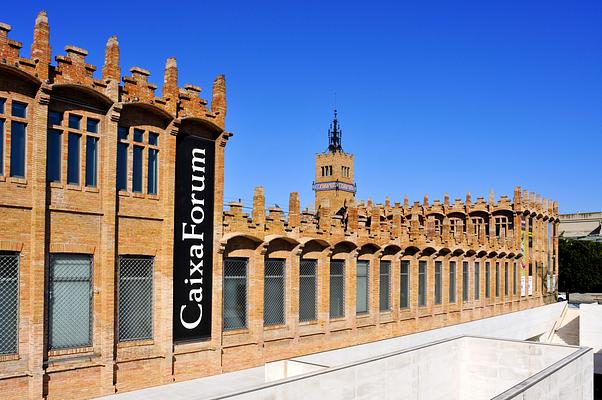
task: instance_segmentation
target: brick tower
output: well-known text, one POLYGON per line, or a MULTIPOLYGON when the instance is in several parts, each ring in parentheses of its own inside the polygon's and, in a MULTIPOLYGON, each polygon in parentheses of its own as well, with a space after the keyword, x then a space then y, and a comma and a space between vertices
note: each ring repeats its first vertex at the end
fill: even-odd
POLYGON ((343 152, 341 141, 342 135, 335 108, 334 113, 334 118, 328 131, 328 135, 329 143, 327 151, 316 155, 316 170, 314 186, 316 207, 328 207, 334 213, 339 212, 341 208, 349 204, 354 201, 356 190, 356 186, 354 182, 354 155, 343 152))

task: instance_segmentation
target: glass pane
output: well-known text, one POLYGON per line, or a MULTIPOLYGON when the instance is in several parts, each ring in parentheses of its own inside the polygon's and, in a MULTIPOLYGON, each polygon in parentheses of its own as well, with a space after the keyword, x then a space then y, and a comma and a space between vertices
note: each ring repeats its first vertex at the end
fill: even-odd
POLYGON ((463 275, 462 279, 463 287, 463 301, 467 301, 469 296, 469 268, 468 262, 463 262, 463 275))
POLYGON ((127 159, 128 145, 123 143, 119 143, 117 151, 117 190, 127 190, 127 159))
POLYGON ((144 131, 139 129, 134 129, 134 131, 133 140, 137 142, 143 142, 144 131))
POLYGON ((81 121, 82 117, 78 115, 69 114, 68 124, 69 128, 80 130, 81 121))
POLYGON ((357 263, 356 293, 356 313, 368 313, 369 280, 369 262, 360 259, 357 263))
POLYGON ((224 266, 223 307, 223 318, 224 324, 222 329, 226 330, 246 328, 247 302, 247 260, 233 259, 224 259, 224 266))
POLYGON ((119 126, 121 127, 118 127, 118 139, 121 140, 127 140, 128 136, 128 128, 119 126))
POLYGON ((4 98, 0 98, 0 114, 4 114, 5 112, 5 102, 6 100, 4 98))
POLYGON ((159 146, 158 145, 158 134, 156 133, 150 132, 149 135, 149 145, 159 146))
POLYGON ((381 261, 380 266, 379 293, 379 297, 380 311, 386 311, 390 309, 390 262, 386 261, 381 261))
POLYGON ((53 111, 49 111, 48 118, 48 124, 52 126, 56 125, 59 126, 62 124, 62 120, 63 114, 60 112, 53 111))
POLYGON ((81 135, 69 133, 68 138, 68 159, 67 182, 70 184, 80 184, 80 141, 81 135))
POLYGON ((19 289, 19 282, 18 278, 19 274, 19 254, 0 254, 0 355, 7 354, 16 354, 18 349, 18 311, 19 305, 18 301, 19 289))
POLYGON ((54 129, 49 129, 48 132, 47 157, 47 180, 53 182, 59 182, 61 179, 61 152, 62 132, 54 129))
POLYGON ((142 161, 143 155, 143 147, 134 146, 133 157, 133 186, 132 190, 135 192, 142 192, 142 171, 143 159, 142 161))
POLYGON ((87 118, 87 131, 91 133, 98 133, 98 128, 99 120, 94 119, 90 118, 87 118))
POLYGON ((330 317, 333 318, 344 317, 344 262, 340 260, 332 260, 330 267, 330 317))
POLYGON ((409 261, 405 260, 401 262, 400 285, 400 308, 407 308, 409 305, 408 298, 409 300, 409 261))
POLYGON ((12 104, 12 116, 17 117, 26 118, 26 113, 27 105, 19 102, 13 101, 12 104))
POLYGON ((317 301, 316 294, 316 276, 317 260, 301 260, 300 267, 299 299, 299 315, 300 321, 312 321, 316 319, 316 305, 317 301))
POLYGON ((20 122, 12 121, 11 126, 11 138, 10 171, 10 176, 24 178, 25 176, 25 142, 26 124, 20 122))
POLYGON ((284 324, 284 296, 285 292, 284 283, 284 275, 285 261, 283 260, 266 259, 264 273, 264 325, 269 325, 284 324))
POLYGON ((147 173, 148 181, 147 183, 148 189, 147 188, 149 194, 157 194, 157 183, 158 155, 158 151, 154 149, 148 149, 148 169, 147 173))
POLYGON ((434 299, 435 304, 441 304, 442 300, 441 292, 442 280, 442 262, 440 261, 436 261, 435 264, 435 301, 434 299))
POLYGON ((149 257, 120 257, 119 276, 119 341, 151 339, 153 330, 152 324, 153 322, 152 310, 153 300, 153 284, 152 280, 153 262, 153 258, 149 257))
POLYGON ((419 261, 419 305, 421 306, 425 306, 426 304, 426 268, 427 264, 426 261, 419 261))
POLYGON ((454 261, 450 261, 449 266, 449 302, 453 304, 456 300, 456 264, 454 261))
POLYGON ((98 138, 89 136, 86 139, 86 186, 91 187, 97 187, 97 148, 98 138))
POLYGON ((0 118, 0 176, 4 175, 4 120, 0 118))
POLYGON ((486 269, 485 274, 486 281, 485 283, 486 287, 485 288, 485 292, 486 298, 489 298, 490 296, 490 263, 486 261, 485 268, 486 269))
POLYGON ((474 275, 474 297, 477 301, 480 297, 480 264, 476 261, 474 265, 475 270, 474 275))

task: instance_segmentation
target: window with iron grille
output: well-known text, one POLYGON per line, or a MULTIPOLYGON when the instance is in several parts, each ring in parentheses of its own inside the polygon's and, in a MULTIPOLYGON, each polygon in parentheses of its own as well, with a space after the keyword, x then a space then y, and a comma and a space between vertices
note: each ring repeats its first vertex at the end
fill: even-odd
POLYGON ((517 293, 517 287, 518 275, 517 264, 515 261, 513 264, 513 295, 516 295, 517 293))
POLYGON ((285 320, 285 259, 270 259, 266 258, 264 265, 264 325, 277 325, 284 324, 285 320))
POLYGON ((248 307, 247 300, 248 268, 248 259, 236 258, 225 258, 224 263, 223 305, 223 330, 229 330, 247 328, 247 311, 248 307))
POLYGON ((18 300, 19 290, 19 253, 14 253, 0 252, 0 355, 9 354, 16 354, 18 350, 18 314, 19 304, 18 300))
POLYGON ((391 261, 381 261, 380 264, 379 294, 379 305, 380 311, 390 311, 390 277, 391 261))
POLYGON ((500 291, 499 292, 500 282, 500 272, 499 267, 500 269, 500 263, 498 262, 496 262, 495 267, 495 296, 498 297, 499 297, 500 291))
POLYGON ((317 318, 316 308, 317 302, 317 260, 301 259, 300 264, 299 289, 299 318, 300 322, 315 321, 317 318))
POLYGON ((402 260, 400 267, 400 308, 405 308, 409 307, 409 274, 410 260, 402 260))
POLYGON ((485 290, 485 294, 486 298, 489 298, 490 296, 490 287, 491 289, 490 280, 490 262, 486 262, 485 265, 485 275, 486 280, 485 284, 486 284, 485 290))
POLYGON ((456 301, 456 262, 454 261, 450 261, 449 264, 449 303, 455 303, 456 301))
POLYGON ((369 262, 365 260, 357 260, 357 269, 356 292, 356 313, 361 314, 368 313, 369 303, 369 262))
POLYGON ((426 275, 427 263, 426 261, 419 261, 419 281, 418 306, 426 306, 426 291, 427 279, 426 275))
POLYGON ((50 259, 49 284, 49 349, 56 349, 92 346, 92 315, 91 311, 92 299, 92 259, 91 255, 75 254, 52 254, 50 259))
POLYGON ((129 341, 153 339, 153 267, 154 261, 153 257, 131 256, 119 256, 119 263, 118 309, 119 315, 118 322, 119 342, 129 341))
POLYGON ((439 306, 442 302, 441 290, 442 284, 442 262, 440 261, 435 261, 435 294, 434 303, 439 306))
POLYGON ((508 273, 509 275, 508 268, 508 262, 505 262, 504 267, 504 293, 507 297, 509 293, 508 282, 509 284, 508 273))
POLYGON ((463 264, 463 272, 462 281, 463 291, 462 289, 463 295, 463 301, 468 301, 469 297, 469 266, 468 262, 464 261, 463 264))
POLYGON ((331 260, 330 265, 330 318, 344 317, 345 313, 344 307, 345 305, 345 284, 344 272, 345 266, 343 260, 331 260))
POLYGON ((474 266, 474 296, 475 300, 479 300, 480 298, 480 263, 475 261, 474 266))

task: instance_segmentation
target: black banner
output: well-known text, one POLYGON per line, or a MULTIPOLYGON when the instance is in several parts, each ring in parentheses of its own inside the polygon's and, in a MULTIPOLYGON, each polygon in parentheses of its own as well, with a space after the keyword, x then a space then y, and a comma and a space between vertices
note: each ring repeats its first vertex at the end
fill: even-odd
POLYGON ((211 337, 211 332, 213 249, 215 141, 190 135, 179 134, 177 138, 176 151, 175 202, 173 294, 173 336, 175 341, 207 339, 211 337))

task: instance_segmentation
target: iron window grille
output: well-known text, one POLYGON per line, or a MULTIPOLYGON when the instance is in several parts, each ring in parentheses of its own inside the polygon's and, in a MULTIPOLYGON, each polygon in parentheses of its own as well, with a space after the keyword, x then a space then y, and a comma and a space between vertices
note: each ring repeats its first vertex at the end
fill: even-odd
POLYGON ((91 255, 75 254, 52 254, 50 258, 49 289, 49 346, 50 350, 67 348, 88 347, 92 345, 92 300, 93 296, 92 283, 92 259, 91 255))
POLYGON ((498 262, 496 262, 495 267, 495 296, 498 297, 499 297, 500 293, 500 263, 498 262))
POLYGON ((390 297, 390 290, 391 278, 390 280, 391 262, 389 261, 382 261, 381 259, 380 264, 379 295, 380 311, 389 311, 391 307, 390 297))
POLYGON ((357 263, 356 288, 356 314, 364 314, 368 313, 369 309, 369 262, 365 260, 358 260, 357 263))
POLYGON ((264 268, 264 326, 275 325, 280 325, 285 323, 285 259, 265 259, 264 268))
POLYGON ((410 260, 402 260, 400 268, 400 308, 409 308, 409 274, 410 260))
POLYGON ((344 317, 345 313, 345 279, 344 274, 345 266, 343 260, 331 260, 330 265, 330 318, 344 317))
POLYGON ((509 273, 508 262, 505 262, 504 265, 504 295, 507 296, 508 296, 509 292, 509 286, 508 288, 509 280, 509 273))
POLYGON ((153 275, 154 257, 132 256, 119 256, 119 263, 118 309, 118 338, 120 342, 142 340, 149 340, 153 338, 153 275))
POLYGON ((426 272, 427 266, 427 261, 419 261, 419 281, 418 306, 426 306, 427 300, 426 290, 427 280, 426 272))
POLYGON ((463 293, 463 301, 468 301, 469 299, 469 263, 465 261, 463 263, 463 275, 462 279, 463 293))
POLYGON ((491 289, 490 280, 490 262, 486 262, 485 265, 485 275, 486 280, 485 285, 486 283, 485 290, 485 294, 486 298, 490 298, 490 287, 491 289))
POLYGON ((0 355, 15 354, 18 352, 18 330, 19 290, 19 253, 6 253, 2 252, 0 255, 0 355))
POLYGON ((450 261, 449 264, 449 303, 455 303, 456 301, 456 262, 454 261, 450 261))
POLYGON ((234 258, 225 258, 224 263, 223 304, 223 330, 230 330, 247 328, 248 299, 248 259, 234 258))
POLYGON ((435 261, 435 294, 434 292, 435 297, 434 302, 436 305, 440 305, 442 302, 441 288, 442 286, 442 262, 440 261, 435 261))
POLYGON ((474 295, 475 300, 479 300, 480 298, 480 263, 475 261, 474 266, 474 295))
POLYGON ((309 260, 301 259, 300 263, 299 284, 299 318, 300 322, 316 321, 317 317, 316 308, 317 310, 317 260, 309 260))

